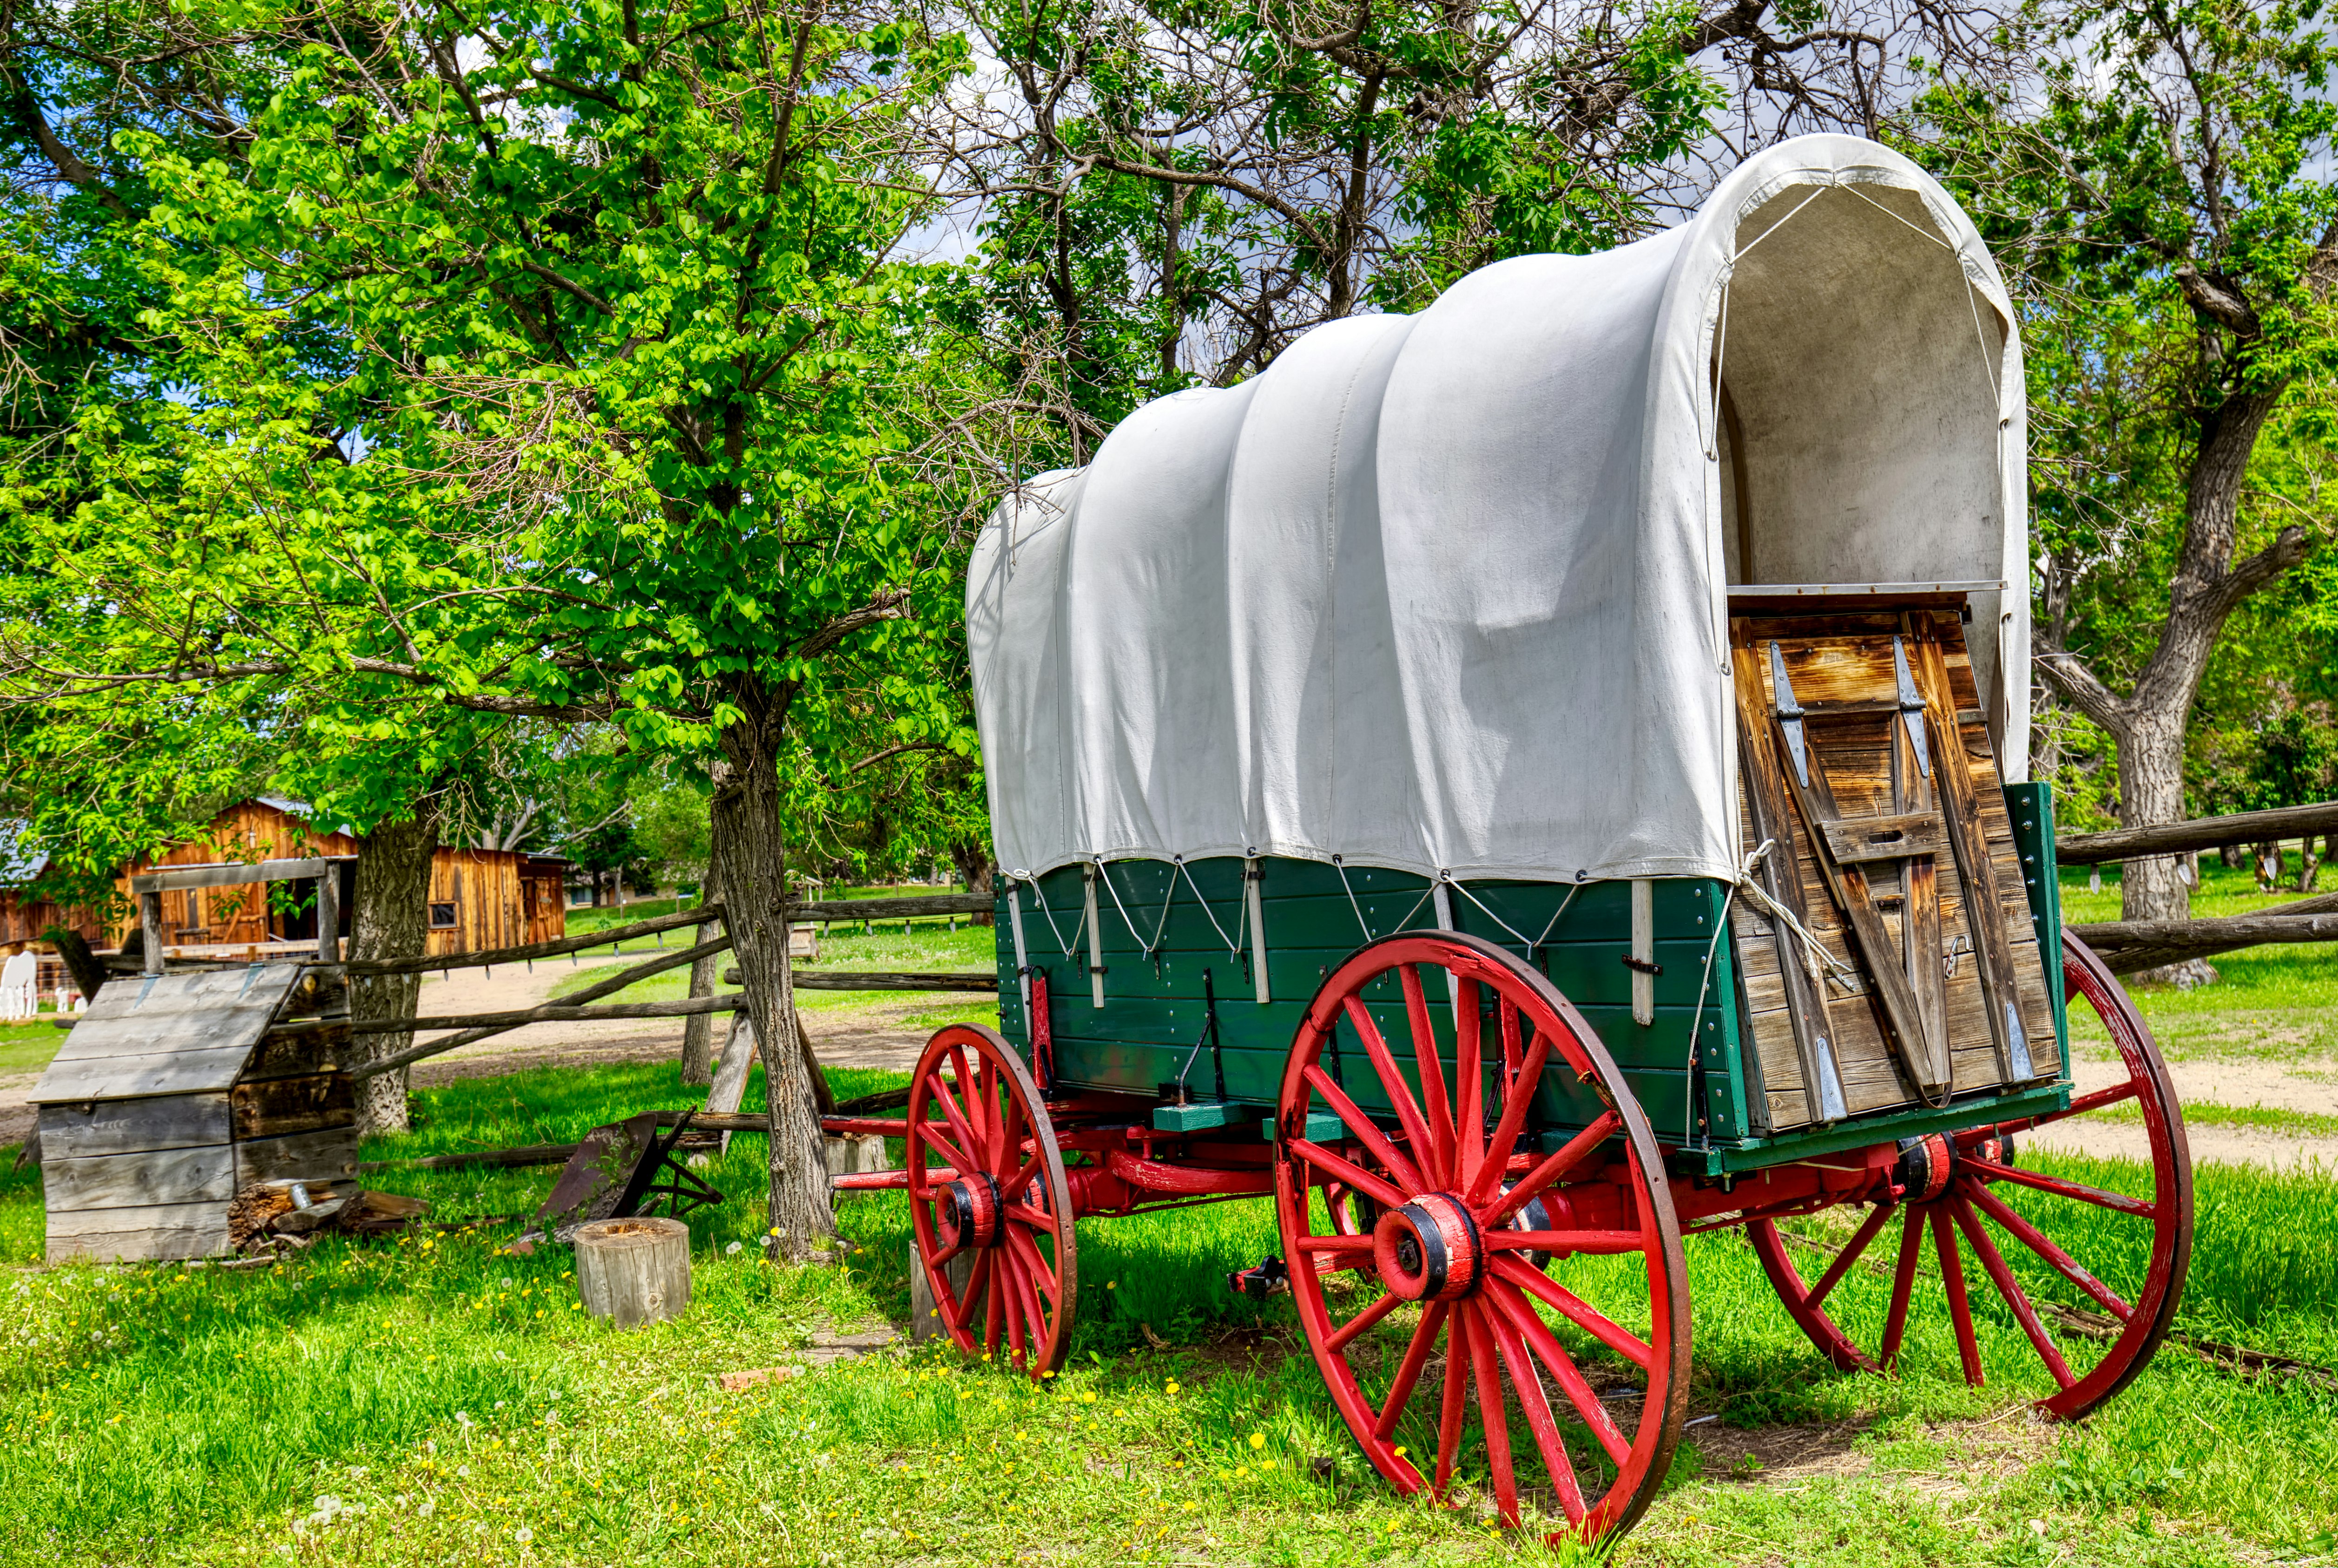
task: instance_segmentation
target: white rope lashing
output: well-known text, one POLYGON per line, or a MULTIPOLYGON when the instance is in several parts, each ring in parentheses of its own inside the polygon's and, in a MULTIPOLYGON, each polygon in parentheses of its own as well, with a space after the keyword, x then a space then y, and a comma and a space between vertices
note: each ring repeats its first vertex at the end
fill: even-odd
MULTIPOLYGON (((1379 939, 1365 918, 1345 873, 1341 857, 1334 855, 1331 858, 1367 943, 1379 939)), ((1408 929, 1411 919, 1423 905, 1430 901, 1439 883, 1433 880, 1394 928, 1398 930, 1408 929)))
POLYGON ((1078 944, 1085 934, 1086 918, 1084 914, 1069 942, 1066 942, 1046 902, 1039 881, 1035 877, 1026 876, 1014 878, 1031 888, 1064 957, 1076 963, 1078 944))
POLYGON ((1176 884, 1175 876, 1171 877, 1153 940, 1148 943, 1136 929, 1109 877, 1106 863, 1099 858, 1095 863, 1096 877, 1112 897, 1133 939, 1139 943, 1141 950, 1149 957, 1158 953, 1161 938, 1164 934, 1176 884))

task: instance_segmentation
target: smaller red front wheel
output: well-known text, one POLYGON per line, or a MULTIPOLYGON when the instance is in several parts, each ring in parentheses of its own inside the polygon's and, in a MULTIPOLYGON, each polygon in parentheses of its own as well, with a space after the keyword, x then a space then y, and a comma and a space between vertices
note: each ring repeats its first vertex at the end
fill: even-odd
POLYGON ((1036 1378, 1061 1368, 1066 1354, 1077 1293, 1076 1235, 1066 1174, 1045 1103, 1026 1065, 997 1034, 977 1025, 958 1024, 935 1034, 916 1067, 907 1113, 907 1168, 914 1235, 944 1328, 965 1354, 1004 1357, 1036 1378))

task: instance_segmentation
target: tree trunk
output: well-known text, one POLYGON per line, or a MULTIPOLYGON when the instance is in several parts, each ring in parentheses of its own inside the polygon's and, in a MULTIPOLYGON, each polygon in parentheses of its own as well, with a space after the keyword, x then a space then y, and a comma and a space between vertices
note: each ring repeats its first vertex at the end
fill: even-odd
MULTIPOLYGON (((712 1084, 713 1056, 712 1033, 714 1020, 712 1014, 698 1014, 686 1020, 680 1075, 684 1085, 712 1084)), ((697 997, 713 995, 722 956, 713 954, 692 964, 688 995, 697 997)), ((700 890, 702 906, 719 902, 719 883, 710 853, 710 868, 700 890)), ((720 921, 710 921, 697 926, 695 942, 702 944, 720 935, 720 921)))
POLYGON ((770 1164, 769 1218, 773 1256, 799 1262, 830 1255, 836 1232, 815 1095, 792 1002, 786 904, 784 821, 777 765, 787 701, 751 677, 742 677, 732 692, 742 716, 721 732, 726 765, 720 769, 712 802, 712 840, 732 947, 766 1078, 770 1164))
MULTIPOLYGON (((950 846, 950 855, 961 880, 965 881, 968 893, 987 895, 993 893, 996 867, 987 844, 961 843, 950 846)), ((989 927, 994 922, 994 916, 987 911, 977 913, 970 917, 972 925, 989 927)))
MULTIPOLYGON (((436 797, 424 797, 406 819, 378 823, 366 838, 357 864, 349 958, 355 960, 411 959, 422 956, 426 946, 428 886, 440 818, 436 797)), ((416 1014, 421 975, 358 975, 351 984, 350 1007, 353 1019, 413 1018, 416 1014)), ((357 1084, 360 1125, 365 1132, 402 1132, 409 1129, 407 1068, 363 1078, 357 1084)), ((356 1035, 359 1064, 402 1052, 412 1043, 410 1033, 383 1033, 356 1035)))

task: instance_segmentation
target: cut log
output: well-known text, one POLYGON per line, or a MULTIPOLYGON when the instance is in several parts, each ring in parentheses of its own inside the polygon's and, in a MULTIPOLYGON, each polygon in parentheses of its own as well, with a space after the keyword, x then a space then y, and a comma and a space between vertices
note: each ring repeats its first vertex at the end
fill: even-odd
POLYGON ((690 1239, 686 1223, 652 1217, 593 1221, 578 1227, 574 1235, 578 1290, 585 1310, 622 1329, 674 1318, 689 1305, 691 1292, 690 1239))
MULTIPOLYGON (((915 1240, 908 1244, 911 1307, 911 1339, 916 1344, 948 1332, 940 1318, 929 1276, 915 1240)), ((967 1250, 943 1267, 955 1290, 964 1292, 969 1279, 975 1253, 967 1250)))
POLYGON ((2338 898, 2323 897, 2298 901, 2265 913, 2189 921, 2127 921, 2083 924, 2066 927, 2079 940, 2097 950, 2115 974, 2132 974, 2193 958, 2205 958, 2249 946, 2338 940, 2338 914, 2304 909, 2304 906, 2327 906, 2338 903, 2338 898))

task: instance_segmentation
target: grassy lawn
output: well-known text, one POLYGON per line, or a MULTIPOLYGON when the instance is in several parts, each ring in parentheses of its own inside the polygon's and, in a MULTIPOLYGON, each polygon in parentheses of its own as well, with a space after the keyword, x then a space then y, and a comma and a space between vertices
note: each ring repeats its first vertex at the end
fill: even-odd
MULTIPOLYGON (((728 1394, 714 1374, 784 1364, 818 1331, 907 1320, 909 1221, 903 1199, 869 1195, 839 1210, 855 1253, 832 1266, 778 1270, 761 1262, 763 1140, 743 1134, 707 1172, 727 1200, 692 1217, 694 1301, 680 1320, 625 1334, 579 1310, 566 1250, 502 1254, 549 1187, 552 1171, 378 1171, 371 1183, 429 1199, 450 1229, 364 1243, 335 1238, 273 1269, 43 1267, 39 1173, 0 1176, 0 1563, 603 1564, 1388 1563, 1593 1561, 1388 1492, 1360 1459, 1299 1337, 1288 1298, 1256 1304, 1226 1292, 1223 1275, 1280 1249, 1266 1206, 1243 1202, 1080 1226, 1081 1304, 1071 1367, 1045 1387, 945 1351, 890 1352, 728 1394)), ((1750 1248, 1726 1230, 1688 1239, 1698 1416, 1664 1498, 1609 1560, 1620 1564, 2091 1565, 2121 1568, 2338 1561, 2338 1389, 2300 1377, 2235 1376, 2173 1345, 2122 1395, 2079 1428, 2034 1424, 2025 1404, 2050 1385, 2007 1322, 1985 1329, 1989 1386, 1963 1386, 1936 1275, 1924 1267, 1901 1375, 1890 1380, 1833 1373, 1787 1320, 1750 1248)), ((2183 1329, 2326 1367, 2338 1365, 2338 1189, 2327 1172, 2203 1166, 2183 1329)), ((415 1132, 368 1144, 368 1160, 575 1140, 592 1125, 643 1109, 698 1103, 667 1063, 472 1079, 418 1094, 415 1132)), ((2141 996, 2155 1028, 2204 1054, 2324 1054, 2338 968, 2315 947, 2222 958, 2223 985, 2141 996)), ((989 931, 895 928, 865 937, 830 930, 824 968, 987 968, 989 931)), ((2142 1265, 2117 1218, 2078 1208, 2049 1225, 2122 1290, 2142 1265)), ((1563 1265, 1569 1287, 1622 1314, 1631 1296, 1621 1261, 1584 1257, 1563 1265)), ((1855 1269, 1829 1307, 1871 1339, 1891 1283, 1855 1269)), ((2334 1118, 2201 1104, 2195 1118, 2331 1134, 2334 1118)), ((2024 1161, 2085 1182, 2132 1183, 2107 1161, 2033 1154, 2024 1161)), ((1858 1217, 1837 1210, 1793 1222, 1812 1240, 1839 1242, 1858 1217)), ((2032 1295, 2070 1303, 2074 1292, 2009 1249, 2032 1295)), ((862 1006, 899 994, 802 993, 808 1012, 862 1006)), ((833 1070, 843 1097, 900 1083, 897 1074, 833 1070)), ((2074 918, 2111 915, 2079 876, 2065 879, 2074 918)), ((996 1011, 939 997, 909 1027, 996 1011)), ((46 1024, 0 1034, 8 1050, 54 1046, 46 1024)), ((625 995, 679 995, 680 973, 625 995)), ((580 966, 564 991, 612 969, 580 966)))
MULTIPOLYGON (((2218 1058, 2312 1064, 2316 1058, 2338 1058, 2338 944, 2307 944, 2243 950, 2212 958, 2219 982, 2184 992, 2165 985, 2133 985, 2129 988, 2168 1059, 2176 1061, 2218 1058)), ((2226 868, 2212 856, 2202 858, 2203 884, 2192 899, 2194 916, 2204 918, 2261 911, 2302 897, 2294 890, 2260 895, 2249 871, 2226 868)), ((2066 868, 2061 877, 2063 916, 2071 924, 2120 919, 2117 867, 2104 867, 2102 891, 2090 893, 2086 871, 2066 868)), ((2074 1033, 2079 1046, 2107 1050, 2107 1037, 2083 1006, 2072 1012, 2074 1033)))
MULTIPOLYGON (((761 1139, 742 1136, 710 1173, 728 1200, 693 1217, 694 1304, 680 1321, 620 1335, 579 1311, 564 1249, 516 1259, 496 1250, 519 1225, 489 1223, 371 1243, 334 1240, 271 1269, 42 1268, 38 1175, 0 1176, 0 1561, 232 1564, 933 1563, 1183 1562, 1283 1563, 1550 1561, 1539 1545, 1389 1493, 1362 1466, 1296 1336, 1287 1298, 1255 1305, 1224 1290, 1223 1275, 1278 1249, 1268 1210, 1252 1202, 1082 1225, 1082 1304, 1071 1368, 1046 1387, 933 1351, 881 1355, 735 1395, 715 1390, 714 1373, 781 1364, 815 1331, 907 1317, 907 1209, 890 1194, 846 1202, 840 1220, 860 1250, 842 1265, 782 1271, 759 1262, 761 1139)), ((2307 1560, 2338 1551, 2338 1396, 2300 1380, 2233 1377, 2174 1348, 2082 1429, 2035 1426, 2020 1402, 2046 1387, 2018 1335, 1991 1335, 1988 1388, 1962 1386, 1934 1281, 1921 1283, 1904 1376, 1891 1381, 1832 1373, 1778 1309, 1750 1249, 1728 1231, 1690 1239, 1699 1416, 1668 1494, 1613 1559, 1621 1563, 2187 1564, 2307 1560), (1825 1435, 1836 1460, 1772 1485, 1755 1464, 1704 1461, 1779 1431, 1825 1435)), ((2215 1338, 2338 1363, 2338 1192, 2324 1180, 2205 1168, 2186 1324, 2215 1338)), ((473 1080, 419 1094, 416 1132, 368 1147, 373 1159, 572 1139, 602 1119, 693 1100, 666 1064, 473 1080)), ((552 1173, 378 1171, 376 1184, 429 1198, 446 1220, 532 1210, 552 1173)), ((1881 1313, 1890 1283, 1853 1272, 1835 1300, 1854 1322, 1881 1313)), ((1596 1301, 1622 1298, 1609 1259, 1574 1259, 1567 1280, 1596 1301)), ((840 1093, 863 1093, 899 1078, 839 1071, 840 1093)), ((1802 1222, 1821 1238, 1852 1223, 1833 1213, 1802 1222)), ((2058 1168, 2083 1181, 2107 1172, 2075 1159, 2058 1168)), ((2107 1252, 2114 1285, 2137 1259, 2107 1252)))
POLYGON ((39 1072, 46 1068, 68 1032, 58 1029, 45 1016, 33 1023, 0 1025, 0 1075, 39 1072))
MULTIPOLYGON (((905 935, 898 923, 866 936, 841 926, 829 926, 821 936, 817 970, 907 972, 992 970, 997 961, 992 929, 963 926, 954 934, 939 924, 919 924, 905 935)), ((847 992, 804 989, 798 992, 798 1008, 808 1014, 842 1011, 901 998, 901 992, 847 992)), ((602 1002, 666 1001, 687 995, 688 969, 680 967, 635 984, 602 1002)), ((969 1021, 996 1022, 996 1004, 980 1003, 918 1014, 920 1023, 909 1025, 937 1027, 964 1013, 969 1021), (937 1021, 928 1026, 921 1022, 930 1015, 937 1021)), ((627 965, 619 963, 579 969, 559 981, 551 994, 557 999, 619 973, 627 965)))

